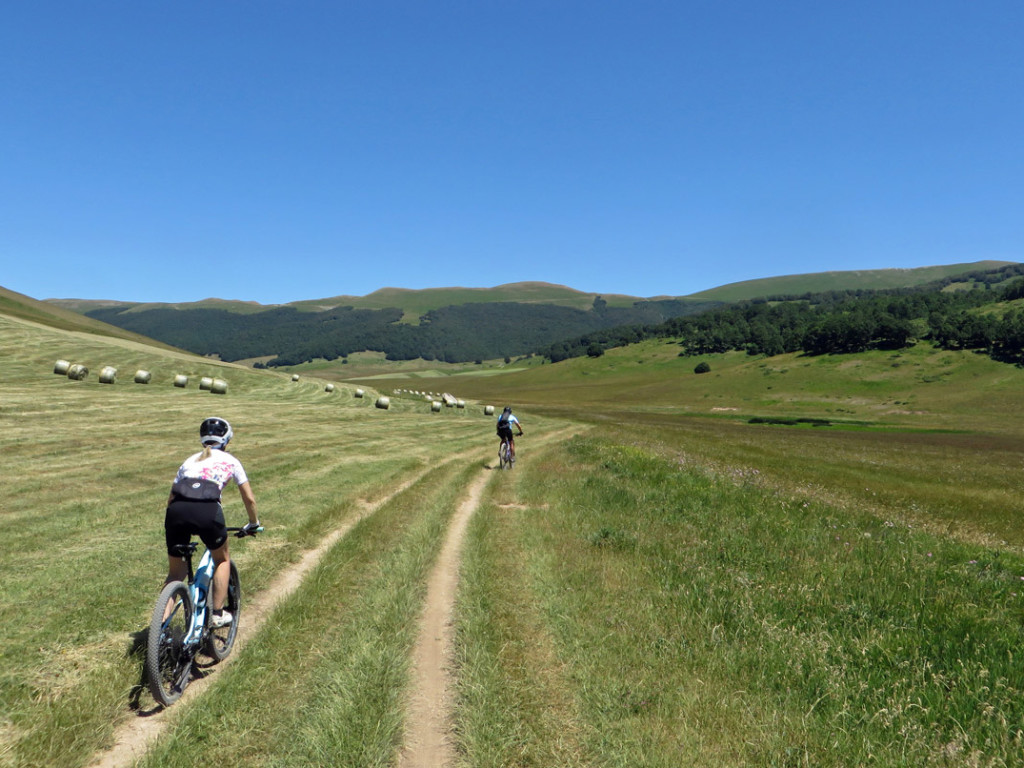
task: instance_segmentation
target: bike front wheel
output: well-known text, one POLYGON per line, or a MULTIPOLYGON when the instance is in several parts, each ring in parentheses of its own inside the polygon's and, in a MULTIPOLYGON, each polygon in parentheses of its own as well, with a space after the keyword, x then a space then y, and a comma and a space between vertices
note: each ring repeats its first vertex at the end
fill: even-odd
POLYGON ((179 581, 167 584, 161 593, 153 612, 148 633, 145 666, 145 676, 152 695, 161 705, 168 706, 179 698, 188 684, 192 669, 193 653, 185 644, 193 617, 193 604, 186 584, 179 581))
POLYGON ((232 623, 220 628, 210 628, 205 645, 205 650, 214 660, 221 661, 229 655, 233 646, 238 630, 241 605, 241 597, 239 576, 235 563, 231 560, 228 590, 224 606, 225 610, 230 612, 232 616, 232 623))
POLYGON ((510 469, 512 464, 508 442, 502 442, 502 443, 499 449, 499 461, 501 469, 510 469))

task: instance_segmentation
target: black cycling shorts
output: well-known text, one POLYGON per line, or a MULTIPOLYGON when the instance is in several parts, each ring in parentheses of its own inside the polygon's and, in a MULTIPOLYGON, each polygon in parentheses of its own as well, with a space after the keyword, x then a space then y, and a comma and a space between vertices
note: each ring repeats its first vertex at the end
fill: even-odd
POLYGON ((179 545, 187 545, 193 535, 198 535, 207 549, 214 550, 220 548, 227 541, 227 533, 224 515, 221 505, 218 501, 199 501, 177 498, 168 505, 165 518, 165 535, 168 554, 174 556, 173 548, 179 545))
POLYGON ((513 438, 513 433, 511 427, 497 427, 497 433, 499 438, 506 439, 511 441, 513 438))

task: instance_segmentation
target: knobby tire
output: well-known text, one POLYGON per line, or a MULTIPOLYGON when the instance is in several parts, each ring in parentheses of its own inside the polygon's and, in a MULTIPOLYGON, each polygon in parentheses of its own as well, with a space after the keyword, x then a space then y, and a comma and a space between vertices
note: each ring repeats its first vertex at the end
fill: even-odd
MULTIPOLYGON (((231 560, 228 590, 224 608, 232 614, 233 620, 229 625, 216 629, 210 628, 204 647, 205 652, 215 660, 220 661, 224 659, 229 655, 234 644, 238 629, 241 604, 241 595, 239 577, 234 561, 231 560)), ((207 612, 207 621, 213 613, 207 612)))
POLYGON ((145 676, 154 700, 167 707, 179 698, 188 684, 192 669, 193 655, 184 645, 184 640, 188 633, 193 612, 193 604, 186 584, 179 581, 167 584, 161 592, 153 612, 148 633, 145 666, 145 676), (168 619, 163 619, 169 603, 171 607, 168 619))

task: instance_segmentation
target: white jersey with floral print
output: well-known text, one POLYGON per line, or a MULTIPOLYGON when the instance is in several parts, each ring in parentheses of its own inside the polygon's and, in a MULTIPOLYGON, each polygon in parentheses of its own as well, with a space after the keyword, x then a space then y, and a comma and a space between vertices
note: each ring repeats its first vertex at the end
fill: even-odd
POLYGON ((186 499, 201 500, 220 500, 222 490, 233 479, 239 486, 249 481, 246 473, 239 460, 231 454, 218 449, 213 449, 210 456, 205 461, 201 459, 202 453, 197 453, 186 459, 177 472, 172 488, 173 493, 186 499))

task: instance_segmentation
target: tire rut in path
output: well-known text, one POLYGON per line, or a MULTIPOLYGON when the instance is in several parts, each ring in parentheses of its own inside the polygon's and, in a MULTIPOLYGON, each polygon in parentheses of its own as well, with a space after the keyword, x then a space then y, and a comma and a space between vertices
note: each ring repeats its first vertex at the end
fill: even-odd
POLYGON ((441 551, 429 579, 425 606, 420 622, 419 634, 413 653, 412 691, 406 715, 406 737, 399 758, 399 768, 446 768, 454 763, 453 746, 449 738, 451 722, 453 629, 452 625, 462 543, 469 522, 479 503, 488 478, 486 473, 481 473, 471 483, 451 522, 441 551))
MULTIPOLYGON (((385 497, 365 506, 359 513, 326 536, 317 547, 304 553, 299 562, 283 571, 264 591, 245 606, 245 620, 240 626, 236 637, 235 652, 213 668, 213 673, 191 682, 179 701, 179 705, 196 697, 216 678, 216 671, 231 663, 237 652, 252 637, 256 635, 274 608, 297 590, 305 576, 316 566, 328 550, 362 520, 422 478, 430 468, 406 480, 385 497)), ((138 763, 151 745, 167 727, 168 709, 157 710, 151 714, 136 716, 115 730, 113 747, 96 755, 88 768, 128 768, 138 763)))

